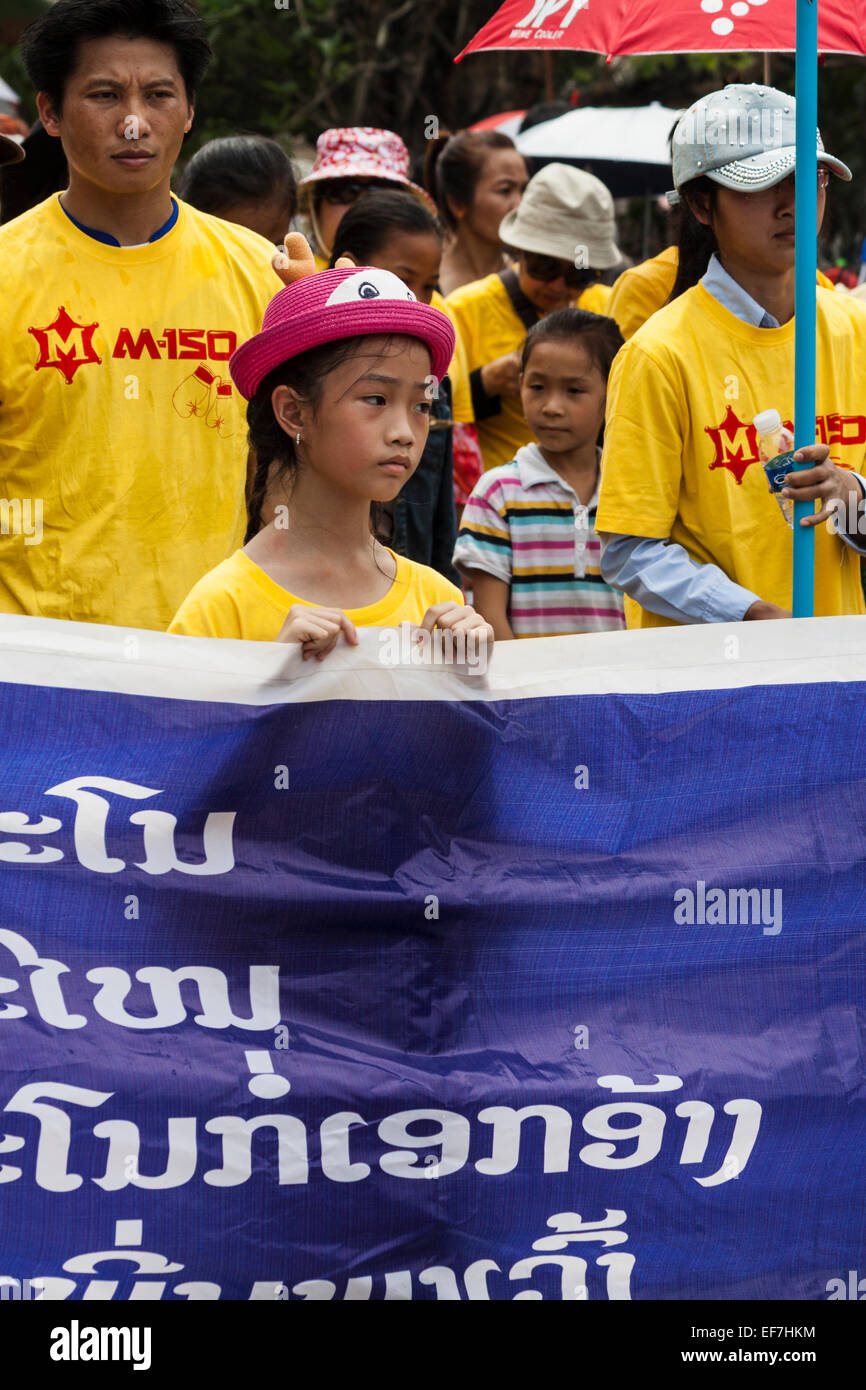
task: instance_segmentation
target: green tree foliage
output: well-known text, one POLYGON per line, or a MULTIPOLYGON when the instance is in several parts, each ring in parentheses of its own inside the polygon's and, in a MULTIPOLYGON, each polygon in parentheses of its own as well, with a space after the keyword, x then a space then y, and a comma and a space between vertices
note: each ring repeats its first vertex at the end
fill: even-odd
MULTIPOLYGON (((492 14, 497 0, 195 0, 211 34, 216 57, 199 95, 195 126, 185 148, 188 155, 207 139, 241 130, 271 134, 290 143, 296 135, 312 140, 327 126, 369 124, 398 130, 415 156, 423 154, 434 116, 442 130, 457 130, 499 110, 527 107, 544 98, 552 83, 556 96, 568 98, 576 91, 582 105, 639 105, 655 100, 677 108, 730 81, 762 81, 763 58, 756 54, 659 55, 607 61, 601 55, 562 52, 546 64, 542 53, 479 53, 455 66, 453 58, 492 14)), ((854 256, 866 227, 866 153, 861 133, 866 127, 866 84, 861 61, 830 57, 819 72, 819 108, 827 146, 853 167, 854 186, 833 185, 824 237, 825 254, 854 256)), ((23 97, 25 117, 32 119, 36 109, 16 50, 0 32, 0 73, 23 97)), ((794 60, 789 54, 773 56, 773 84, 794 91, 794 60)), ((2 0, 17 13, 35 12, 45 0, 2 0)))

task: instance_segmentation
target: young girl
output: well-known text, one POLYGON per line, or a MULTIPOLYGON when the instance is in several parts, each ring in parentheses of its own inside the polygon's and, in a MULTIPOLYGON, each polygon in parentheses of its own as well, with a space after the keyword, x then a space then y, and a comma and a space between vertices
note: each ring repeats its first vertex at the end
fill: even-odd
MULTIPOLYGON (((448 376, 440 384, 431 402, 430 432, 417 470, 405 484, 394 502, 386 506, 377 530, 380 539, 391 544, 397 552, 434 568, 454 582, 460 583, 452 562, 456 531, 452 468, 453 401, 462 389, 466 420, 472 417, 466 371, 454 378, 458 339, 448 376)), ((402 192, 379 190, 363 194, 346 212, 335 234, 331 265, 344 256, 357 265, 368 265, 391 271, 414 293, 418 301, 444 310, 444 302, 436 292, 442 249, 442 228, 434 215, 417 200, 402 192)))
POLYGON ((250 497, 247 545, 198 581, 168 629, 180 634, 301 643, 304 657, 324 658, 342 634, 355 645, 357 626, 392 627, 409 620, 428 632, 437 627, 472 636, 473 645, 492 636, 482 618, 463 604, 461 592, 435 571, 402 557, 377 542, 371 532, 371 502, 391 502, 418 465, 427 435, 432 385, 446 374, 455 339, 449 320, 438 311, 418 303, 400 280, 384 270, 351 266, 306 275, 277 294, 266 309, 262 331, 239 348, 229 363, 234 383, 248 402, 249 439, 258 463, 250 497), (287 504, 260 530, 260 511, 272 464, 291 481, 287 504))
POLYGON ((520 380, 521 403, 529 428, 538 441, 519 448, 513 461, 489 470, 478 482, 465 509, 455 551, 455 564, 471 580, 474 602, 499 639, 610 630, 624 627, 622 599, 600 577, 600 546, 594 527, 599 481, 599 439, 604 419, 607 376, 623 338, 612 320, 580 309, 565 309, 550 314, 529 330, 523 347, 520 380))
MULTIPOLYGON (((781 619, 791 617, 792 533, 767 486, 757 447, 755 415, 774 408, 789 422, 794 411, 796 101, 781 91, 751 84, 734 84, 702 98, 682 117, 674 134, 673 172, 684 214, 675 297, 633 334, 616 361, 609 388, 604 474, 597 524, 604 537, 603 574, 625 594, 628 626, 649 627, 683 623, 781 619)), ((821 501, 821 509, 799 524, 815 527, 815 616, 862 613, 857 526, 866 480, 857 481, 866 461, 866 421, 861 402, 866 364, 866 315, 846 296, 817 289, 816 442, 797 452, 797 460, 808 464, 783 493, 796 501, 821 501), (840 509, 849 520, 850 534, 818 525, 840 509)), ((817 208, 820 227, 830 173, 850 180, 847 166, 825 151, 817 138, 817 208)), ((808 177, 815 178, 815 163, 809 160, 808 177)))

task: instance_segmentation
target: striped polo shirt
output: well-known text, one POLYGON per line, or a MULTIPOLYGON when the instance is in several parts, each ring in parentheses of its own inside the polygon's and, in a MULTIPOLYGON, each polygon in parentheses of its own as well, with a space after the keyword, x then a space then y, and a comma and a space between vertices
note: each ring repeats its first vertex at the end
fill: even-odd
POLYGON ((601 545, 595 531, 598 485, 588 506, 581 503, 571 486, 547 463, 536 443, 521 447, 512 462, 490 469, 478 481, 464 510, 453 561, 460 571, 482 570, 510 585, 508 619, 516 637, 545 636, 624 629, 623 596, 604 582, 600 573, 601 545))

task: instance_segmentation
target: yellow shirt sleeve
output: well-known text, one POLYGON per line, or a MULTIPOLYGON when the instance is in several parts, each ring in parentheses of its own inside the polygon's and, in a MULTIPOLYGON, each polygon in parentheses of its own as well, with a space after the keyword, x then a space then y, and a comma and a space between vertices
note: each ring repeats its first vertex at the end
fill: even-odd
POLYGON ((625 340, 629 339, 651 316, 666 303, 675 282, 678 264, 677 247, 669 247, 659 255, 627 270, 615 281, 606 313, 616 321, 625 340))
POLYGON ((583 310, 605 316, 609 315, 610 311, 609 307, 612 291, 610 286, 597 282, 587 287, 580 296, 577 301, 576 307, 583 310))
POLYGON ((452 308, 435 290, 430 304, 446 314, 455 330, 455 348, 448 374, 451 381, 452 391, 452 417, 456 423, 472 423, 473 419, 466 352, 458 320, 452 308))
MULTIPOLYGON (((461 339, 468 374, 496 359, 521 348, 527 332, 514 310, 498 275, 494 274, 463 286, 452 292, 446 302, 461 339)), ((477 424, 485 470, 510 461, 521 446, 530 442, 533 437, 524 418, 519 397, 502 397, 500 412, 477 424)), ((461 420, 455 408, 455 419, 460 423, 472 423, 471 397, 469 419, 461 420)))
POLYGON ((234 555, 205 575, 194 587, 182 603, 167 629, 169 633, 180 635, 239 639, 248 636, 244 615, 249 605, 249 595, 237 572, 234 555))
POLYGON ((635 341, 623 347, 615 360, 608 385, 604 448, 596 529, 601 532, 668 539, 677 516, 682 475, 683 438, 686 431, 684 394, 675 374, 635 341))

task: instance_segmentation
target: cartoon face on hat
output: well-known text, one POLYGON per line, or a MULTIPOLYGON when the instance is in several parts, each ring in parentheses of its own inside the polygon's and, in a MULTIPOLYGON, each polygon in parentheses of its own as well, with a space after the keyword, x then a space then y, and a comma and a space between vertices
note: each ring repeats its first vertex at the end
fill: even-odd
POLYGON ((392 299, 417 301, 412 291, 394 274, 383 269, 373 268, 366 268, 348 276, 337 286, 326 301, 327 306, 379 299, 394 300, 392 299))
POLYGON ((229 368, 236 387, 249 400, 268 373, 287 360, 327 343, 369 335, 405 335, 419 339, 430 350, 432 375, 440 381, 447 373, 454 347, 455 332, 448 317, 437 308, 419 303, 410 289, 393 273, 379 268, 354 266, 327 270, 304 276, 277 293, 266 308, 261 332, 240 346, 231 358, 229 368))

